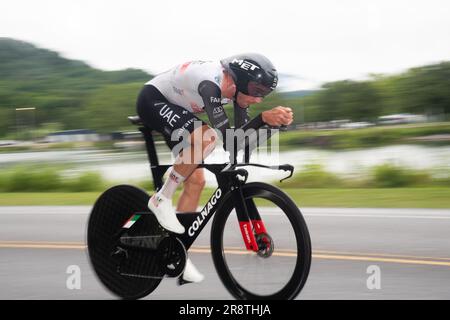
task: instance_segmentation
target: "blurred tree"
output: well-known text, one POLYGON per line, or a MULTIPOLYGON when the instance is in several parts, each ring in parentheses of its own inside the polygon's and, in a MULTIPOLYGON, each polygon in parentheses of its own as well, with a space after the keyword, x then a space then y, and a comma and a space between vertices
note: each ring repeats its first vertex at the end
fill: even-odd
POLYGON ((381 98, 374 85, 370 82, 360 82, 345 80, 325 84, 322 91, 317 94, 316 103, 320 108, 321 117, 320 121, 339 119, 352 119, 353 121, 372 120, 381 114, 381 98))
POLYGON ((442 119, 448 119, 450 111, 450 62, 444 62, 437 64, 411 69, 402 74, 390 76, 376 74, 371 76, 370 81, 354 81, 346 80, 323 84, 322 89, 311 96, 305 98, 306 110, 308 121, 325 121, 337 119, 350 119, 354 121, 369 120, 375 120, 378 116, 403 112, 416 114, 437 115, 442 119))
MULTIPOLYGON (((107 72, 95 69, 80 61, 66 59, 55 52, 35 47, 33 44, 0 37, 0 136, 5 136, 14 129, 14 109, 22 107, 36 107, 36 124, 52 122, 62 123, 64 129, 89 128, 105 132, 117 130, 121 128, 131 128, 126 121, 126 116, 135 113, 135 102, 141 86, 153 76, 141 70, 131 69, 107 72)), ((254 116, 263 111, 279 105, 292 107, 294 111, 294 123, 325 121, 343 119, 349 119, 353 121, 374 121, 378 116, 403 112, 436 115, 447 118, 450 113, 450 61, 416 68, 397 75, 371 74, 369 80, 363 81, 344 80, 324 84, 321 89, 305 95, 301 92, 282 93, 276 92, 268 96, 262 103, 250 106, 250 115, 254 116)), ((225 112, 233 119, 233 108, 227 107, 225 112)))
POLYGON ((443 62, 443 63, 416 68, 411 69, 401 77, 398 78, 398 93, 402 102, 402 110, 406 112, 444 116, 444 117, 450 113, 450 62, 443 62))
MULTIPOLYGON (((4 118, 0 122, 0 135, 5 135, 11 127, 7 125, 15 119, 8 110, 23 107, 36 107, 37 124, 48 122, 58 122, 64 124, 64 129, 73 129, 82 127, 93 121, 89 120, 97 115, 98 110, 94 108, 89 112, 89 106, 85 103, 91 99, 93 92, 114 84, 118 86, 124 84, 126 88, 128 83, 135 82, 143 83, 153 77, 142 70, 132 69, 106 72, 94 69, 83 62, 63 58, 58 53, 38 48, 31 44, 6 38, 0 38, 0 115, 9 116, 8 120, 4 118)), ((134 98, 129 101, 134 103, 134 98)), ((115 99, 118 95, 113 95, 115 99)))
POLYGON ((127 116, 136 114, 136 107, 135 105, 137 96, 143 84, 141 83, 133 83, 129 84, 110 85, 99 88, 92 93, 89 98, 85 100, 85 105, 78 114, 79 118, 85 119, 85 126, 88 128, 97 130, 100 132, 108 132, 126 128, 130 126, 127 116))

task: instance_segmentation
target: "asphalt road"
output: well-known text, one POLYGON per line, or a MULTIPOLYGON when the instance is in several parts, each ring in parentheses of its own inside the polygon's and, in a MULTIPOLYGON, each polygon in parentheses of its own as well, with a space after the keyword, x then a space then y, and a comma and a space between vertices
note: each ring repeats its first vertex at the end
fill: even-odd
MULTIPOLYGON (((313 259, 309 280, 297 299, 450 299, 450 210, 418 209, 360 209, 306 208, 302 210, 309 227, 313 246, 313 259), (379 271, 379 288, 368 289, 367 280, 374 265, 379 271)), ((89 263, 85 246, 86 223, 90 207, 85 206, 67 207, 40 206, 36 207, 0 207, 0 299, 116 299, 98 281, 89 263), (81 273, 81 289, 67 289, 68 266, 77 265, 81 273)), ((208 227, 197 240, 190 255, 195 264, 207 276, 203 283, 178 287, 174 279, 165 279, 147 299, 232 299, 215 272, 211 256, 208 252, 209 231, 208 227)), ((275 221, 278 217, 268 214, 264 219, 275 221)))

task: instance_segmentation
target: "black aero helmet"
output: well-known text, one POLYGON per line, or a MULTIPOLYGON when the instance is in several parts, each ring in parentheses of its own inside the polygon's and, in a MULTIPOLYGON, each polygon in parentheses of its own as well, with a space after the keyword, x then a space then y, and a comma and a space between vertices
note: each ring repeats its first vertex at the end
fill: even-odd
POLYGON ((250 96, 259 97, 264 97, 276 88, 278 80, 278 75, 276 70, 272 63, 263 55, 254 53, 250 53, 246 54, 242 54, 229 57, 220 61, 225 70, 231 75, 237 87, 237 91, 250 96))

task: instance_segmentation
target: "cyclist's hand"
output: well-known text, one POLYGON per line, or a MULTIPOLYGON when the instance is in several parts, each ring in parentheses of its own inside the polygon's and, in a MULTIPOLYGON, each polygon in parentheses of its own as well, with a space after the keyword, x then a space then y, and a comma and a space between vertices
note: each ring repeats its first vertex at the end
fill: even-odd
POLYGON ((262 118, 263 122, 271 126, 273 126, 290 125, 293 121, 293 114, 292 109, 288 107, 279 106, 270 110, 262 112, 262 118))

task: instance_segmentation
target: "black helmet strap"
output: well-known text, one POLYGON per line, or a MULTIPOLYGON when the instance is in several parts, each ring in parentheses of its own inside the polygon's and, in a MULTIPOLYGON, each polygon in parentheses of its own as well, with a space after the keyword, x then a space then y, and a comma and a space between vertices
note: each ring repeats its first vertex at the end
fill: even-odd
POLYGON ((239 91, 236 85, 236 89, 234 97, 234 100, 237 104, 237 98, 239 91))

